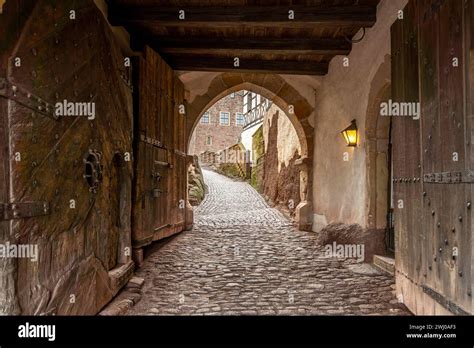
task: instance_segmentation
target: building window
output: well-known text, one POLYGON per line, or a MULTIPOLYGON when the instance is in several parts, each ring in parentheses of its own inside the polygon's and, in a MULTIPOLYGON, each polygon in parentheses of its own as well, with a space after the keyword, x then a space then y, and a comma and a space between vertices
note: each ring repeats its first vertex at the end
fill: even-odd
POLYGON ((207 136, 206 145, 212 145, 212 136, 207 136))
POLYGON ((250 110, 249 104, 248 104, 250 92, 245 92, 243 98, 243 112, 246 113, 250 110))
POLYGON ((252 93, 251 96, 251 109, 254 109, 257 105, 257 94, 252 93))
POLYGON ((223 125, 229 125, 230 123, 230 113, 228 112, 220 112, 220 124, 223 125))
POLYGON ((246 113, 255 108, 256 108, 259 103, 260 103, 261 97, 259 94, 254 93, 250 92, 246 92, 244 95, 243 100, 243 112, 246 113))
POLYGON ((210 122, 210 116, 208 112, 206 112, 206 114, 205 112, 201 118, 201 123, 204 124, 209 124, 210 122))
POLYGON ((236 113, 236 125, 241 125, 243 126, 245 122, 244 115, 241 113, 236 113))

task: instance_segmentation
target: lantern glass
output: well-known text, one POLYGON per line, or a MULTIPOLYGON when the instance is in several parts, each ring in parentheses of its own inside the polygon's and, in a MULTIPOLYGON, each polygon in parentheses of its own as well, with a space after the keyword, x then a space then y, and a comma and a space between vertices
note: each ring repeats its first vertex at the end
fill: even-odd
POLYGON ((342 133, 347 144, 347 146, 351 146, 353 147, 357 146, 358 140, 358 131, 355 120, 353 120, 350 126, 343 130, 342 133))

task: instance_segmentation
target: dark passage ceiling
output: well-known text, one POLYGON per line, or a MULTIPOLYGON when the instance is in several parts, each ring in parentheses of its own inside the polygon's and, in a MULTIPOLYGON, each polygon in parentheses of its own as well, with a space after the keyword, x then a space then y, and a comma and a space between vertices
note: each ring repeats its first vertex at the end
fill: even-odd
POLYGON ((380 0, 337 0, 289 1, 267 0, 189 0, 185 1, 139 0, 109 0, 109 19, 112 25, 124 26, 131 35, 131 45, 134 50, 141 50, 145 44, 157 50, 173 69, 192 71, 231 71, 323 75, 327 73, 329 61, 336 55, 346 55, 350 52, 352 44, 348 41, 363 27, 370 27, 376 22, 376 7, 380 0), (235 57, 239 58, 239 68, 234 67, 235 57), (289 19, 291 10, 294 14, 294 19, 289 19))

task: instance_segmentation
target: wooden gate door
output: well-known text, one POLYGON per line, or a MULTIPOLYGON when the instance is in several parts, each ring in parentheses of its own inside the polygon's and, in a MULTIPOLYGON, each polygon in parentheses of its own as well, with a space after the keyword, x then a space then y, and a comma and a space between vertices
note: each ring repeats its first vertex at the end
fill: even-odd
POLYGON ((472 52, 472 2, 419 0, 410 2, 404 11, 404 19, 396 22, 392 28, 392 74, 393 100, 399 102, 420 102, 421 115, 418 121, 404 117, 394 117, 393 139, 395 202, 397 293, 412 311, 418 314, 433 313, 446 313, 463 314, 472 313, 472 263, 471 196, 473 178, 471 150, 473 57, 472 52))
POLYGON ((136 152, 133 216, 133 246, 136 253, 141 254, 140 248, 156 240, 164 238, 181 231, 185 228, 185 212, 187 199, 186 180, 187 175, 186 164, 184 87, 180 80, 175 76, 173 71, 159 55, 149 47, 145 47, 144 54, 136 63, 135 85, 138 89, 135 98, 135 113, 137 118, 135 138, 135 154, 136 152))
POLYGON ((133 264, 130 259, 130 236, 131 186, 132 162, 122 163, 119 175, 114 159, 116 153, 124 154, 132 152, 132 89, 122 77, 126 74, 123 54, 101 12, 92 0, 78 1, 69 0, 53 1, 6 1, 4 14, 16 22, 21 18, 27 19, 16 35, 10 32, 8 40, 15 40, 9 52, 7 69, 1 69, 0 94, 2 114, 8 110, 6 127, 1 130, 8 140, 8 155, 9 174, 6 178, 10 189, 8 200, 0 202, 0 220, 7 220, 11 227, 11 242, 38 247, 38 262, 23 258, 16 259, 16 268, 9 269, 15 276, 15 290, 10 301, 19 304, 23 314, 94 314, 109 301, 132 272, 133 264), (71 113, 60 112, 58 104, 66 103, 71 113), (78 112, 78 104, 83 112, 85 104, 89 113, 78 112), (33 4, 26 11, 27 3, 33 4))
MULTIPOLYGON (((7 98, 0 96, 0 243, 15 243, 15 239, 11 232, 10 221, 4 218, 4 212, 5 204, 10 200, 10 184, 9 133, 9 101, 7 98)), ((22 13, 29 14, 34 6, 33 2, 23 6, 14 6, 11 1, 9 4, 8 17, 6 11, 6 6, 4 3, 3 13, 0 13, 0 31, 2 34, 2 45, 0 45, 0 93, 5 92, 6 78, 8 71, 9 59, 23 27, 27 19, 27 15, 22 15, 22 13)), ((13 258, 8 258, 0 257, 0 291, 0 315, 16 315, 21 313, 17 297, 16 273, 17 271, 17 260, 13 258)))
MULTIPOLYGON (((422 182, 420 150, 420 120, 409 116, 392 116, 392 139, 394 198, 395 255, 397 272, 408 275, 411 280, 419 281, 419 275, 421 264, 421 256, 423 233, 419 220, 422 212, 421 207, 421 190, 422 182)), ((392 99, 394 103, 419 103, 418 86, 418 54, 417 49, 418 43, 416 9, 412 0, 404 10, 404 19, 396 22, 392 28, 392 99)), ((406 298, 412 298, 402 291, 406 298)), ((406 302, 405 298, 401 299, 406 302)))

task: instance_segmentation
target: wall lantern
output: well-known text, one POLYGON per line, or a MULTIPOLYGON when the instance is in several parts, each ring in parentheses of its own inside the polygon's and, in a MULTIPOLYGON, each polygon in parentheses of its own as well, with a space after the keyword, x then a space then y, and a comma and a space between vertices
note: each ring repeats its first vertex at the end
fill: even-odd
POLYGON ((356 119, 352 120, 351 124, 341 132, 344 137, 348 147, 356 147, 358 143, 358 131, 356 123, 356 119))

